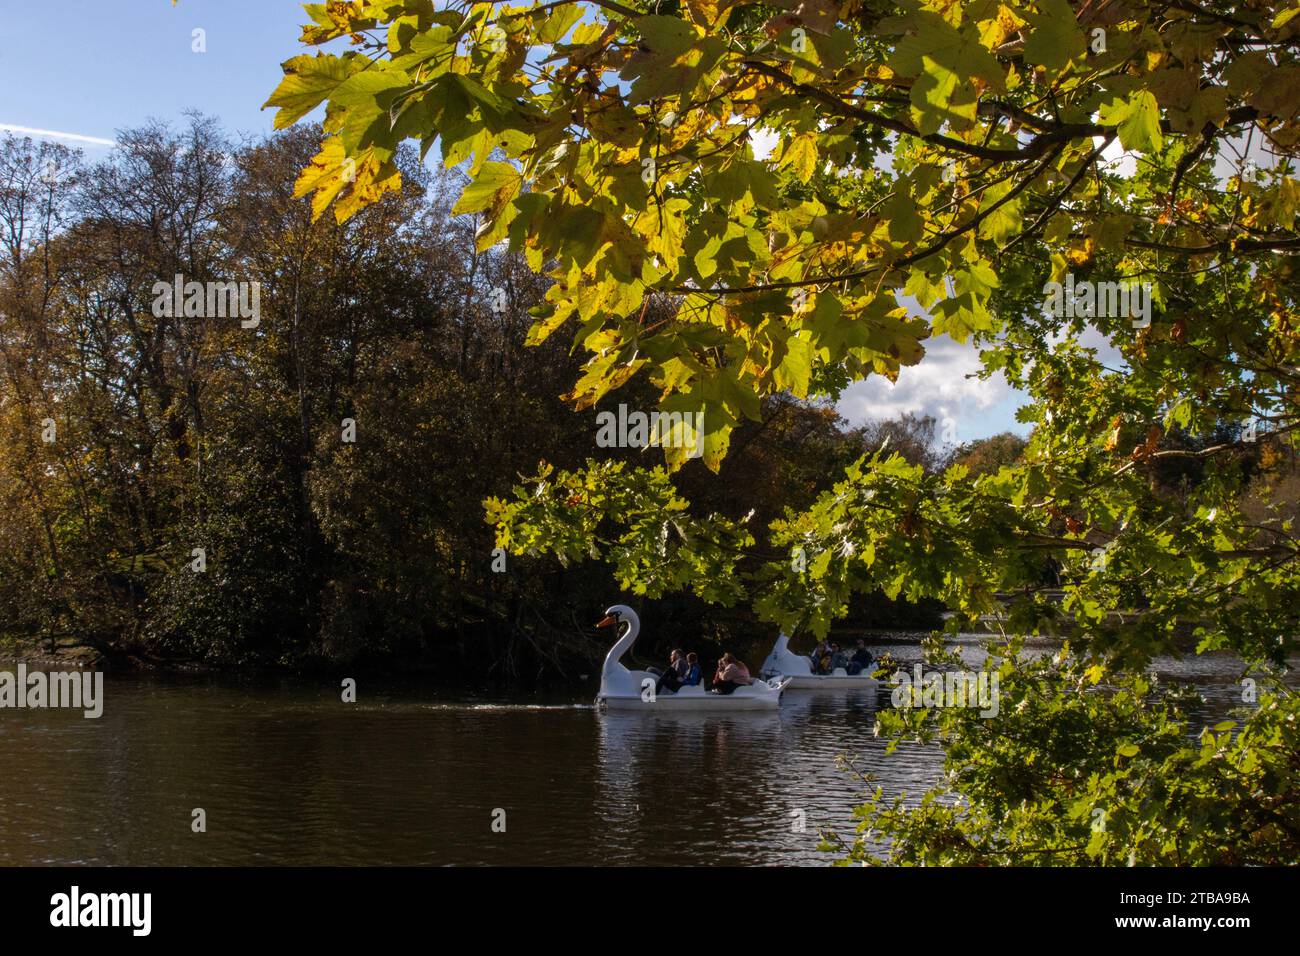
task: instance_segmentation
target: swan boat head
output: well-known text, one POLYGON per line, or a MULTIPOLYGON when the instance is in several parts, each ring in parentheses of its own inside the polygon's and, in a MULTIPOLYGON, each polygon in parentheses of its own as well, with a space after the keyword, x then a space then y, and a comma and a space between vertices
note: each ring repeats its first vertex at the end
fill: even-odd
POLYGON ((621 695, 639 696, 642 679, 653 678, 648 672, 642 671, 633 672, 621 663, 621 658, 632 648, 640 629, 639 617, 631 607, 621 604, 615 604, 606 609, 605 616, 596 626, 601 628, 612 627, 617 631, 626 626, 606 655, 602 671, 600 698, 621 695))
POLYGON ((622 666, 619 662, 622 656, 630 650, 640 630, 639 617, 633 609, 627 605, 615 604, 606 609, 605 616, 596 626, 600 628, 613 626, 616 630, 626 624, 626 629, 618 638, 608 654, 605 663, 606 672, 614 665, 622 666))

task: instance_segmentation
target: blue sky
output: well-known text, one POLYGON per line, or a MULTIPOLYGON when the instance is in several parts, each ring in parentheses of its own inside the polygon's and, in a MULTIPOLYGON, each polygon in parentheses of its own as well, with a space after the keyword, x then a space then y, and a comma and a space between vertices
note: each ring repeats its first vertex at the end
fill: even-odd
MULTIPOLYGON (((167 0, 0 0, 0 131, 42 130, 65 135, 54 138, 82 149, 89 160, 107 156, 116 130, 136 127, 150 119, 177 121, 188 108, 219 118, 230 133, 269 133, 274 111, 259 109, 281 78, 280 61, 307 51, 296 42, 306 18, 297 0, 182 0, 175 6, 167 0), (206 53, 193 52, 193 30, 205 30, 206 53)), ((853 385, 840 402, 840 409, 853 423, 915 411, 950 420, 957 441, 963 442, 1005 430, 1026 431, 1013 417, 1023 398, 999 381, 984 383, 966 377, 978 367, 976 353, 945 338, 928 342, 929 353, 919 367, 904 369, 896 386, 878 378, 853 385)))
MULTIPOLYGON (((296 43, 305 15, 295 0, 182 0, 174 8, 169 0, 0 0, 0 123, 111 139, 117 129, 136 127, 149 118, 172 119, 189 107, 219 117, 231 131, 269 132, 273 111, 259 109, 280 79, 279 62, 305 50, 296 43), (192 53, 192 30, 206 30, 207 53, 192 53)), ((88 157, 102 151, 86 147, 88 157)))

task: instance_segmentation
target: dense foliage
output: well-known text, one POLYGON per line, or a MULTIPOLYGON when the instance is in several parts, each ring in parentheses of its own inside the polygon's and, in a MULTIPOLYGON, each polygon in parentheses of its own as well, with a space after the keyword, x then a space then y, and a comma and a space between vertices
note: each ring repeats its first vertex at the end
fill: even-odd
POLYGON ((586 363, 565 394, 579 409, 645 381, 658 392, 661 410, 704 412, 704 462, 720 470, 739 422, 762 417, 765 398, 835 393, 849 382, 923 361, 926 338, 940 332, 981 346, 984 375, 1001 373, 1031 396, 1021 418, 1034 429, 1023 455, 928 469, 885 450, 852 463, 833 487, 761 523, 689 503, 678 477, 681 449, 666 449, 666 468, 549 468, 487 505, 500 543, 518 551, 611 560, 623 585, 649 596, 682 589, 719 603, 744 601, 781 627, 823 633, 863 589, 945 601, 960 628, 979 615, 997 614, 1011 637, 993 648, 1012 704, 988 721, 954 709, 889 716, 896 731, 940 734, 948 744, 949 779, 969 813, 933 794, 918 811, 875 802, 863 812, 896 861, 1294 862, 1299 835, 1291 791, 1300 750, 1295 697, 1271 678, 1294 650, 1300 594, 1293 431, 1300 423, 1296 281, 1300 7, 1270 0, 1087 0, 817 0, 455 4, 439 9, 426 0, 359 0, 309 5, 303 42, 336 50, 291 59, 270 102, 284 126, 326 103, 325 138, 298 185, 341 222, 400 183, 395 150, 409 138, 470 173, 456 209, 482 215, 479 248, 506 243, 552 280, 529 337, 543 343, 567 326, 586 363), (1193 747, 1194 718, 1143 682, 1152 656, 1185 648, 1236 652, 1262 681, 1236 732, 1221 728, 1193 747), (1052 668, 1021 659, 1017 636, 1068 630, 1073 654, 1052 668), (1111 823, 1088 831, 1095 809, 1111 823))
POLYGON ((0 600, 5 638, 87 644, 107 653, 165 661, 262 664, 391 655, 489 659, 468 639, 490 644, 492 660, 507 656, 542 625, 511 626, 540 593, 544 581, 490 573, 490 542, 474 504, 515 468, 532 468, 543 448, 559 456, 585 430, 555 397, 552 383, 575 370, 559 350, 523 350, 525 301, 539 284, 514 258, 473 251, 472 224, 448 215, 447 179, 436 181, 408 162, 406 186, 345 224, 312 223, 309 206, 293 197, 293 181, 320 133, 309 128, 237 148, 209 121, 197 117, 181 132, 159 126, 123 133, 112 157, 92 166, 62 148, 9 138, 0 144, 0 222, 6 239, 0 268, 0 411, 9 440, 0 453, 0 493, 6 518, 0 548, 0 600), (192 280, 260 283, 260 319, 158 313, 153 285, 192 280), (493 313, 483 299, 489 284, 507 290, 506 308, 493 313))
MULTIPOLYGON (((199 118, 180 131, 157 126, 122 133, 118 150, 96 165, 58 146, 8 138, 0 142, 0 415, 8 442, 0 447, 0 638, 23 647, 78 646, 158 664, 323 665, 340 662, 427 666, 451 681, 584 672, 605 646, 585 628, 612 596, 602 568, 563 570, 549 561, 497 557, 480 505, 547 460, 572 469, 595 451, 609 461, 635 461, 636 449, 596 449, 594 412, 576 413, 558 397, 580 367, 558 342, 526 349, 527 309, 546 289, 518 257, 502 249, 474 250, 475 217, 449 213, 460 174, 433 175, 409 161, 404 187, 346 222, 312 221, 309 201, 293 197, 293 182, 321 134, 310 127, 236 147, 211 121, 199 118), (172 283, 177 272, 187 281, 259 282, 260 316, 249 328, 237 316, 155 315, 155 282, 172 283)), ((878 436, 846 428, 829 409, 773 400, 763 422, 747 425, 725 475, 738 497, 700 483, 691 493, 723 510, 752 509, 768 521, 788 502, 807 502, 878 436)), ((659 621, 699 625, 700 603, 670 598, 655 610, 659 621)), ((933 619, 869 596, 859 606, 885 622, 933 619)), ((709 634, 721 640, 752 632, 740 607, 732 618, 709 617, 709 634)), ((926 429, 903 422, 888 424, 913 455, 928 454, 926 429)))

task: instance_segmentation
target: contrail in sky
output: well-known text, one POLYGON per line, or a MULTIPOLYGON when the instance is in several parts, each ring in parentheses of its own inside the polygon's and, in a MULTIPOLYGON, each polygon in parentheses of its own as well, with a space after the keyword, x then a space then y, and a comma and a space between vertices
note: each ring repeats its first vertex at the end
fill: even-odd
POLYGON ((111 146, 116 145, 115 140, 72 133, 32 128, 19 125, 0 123, 0 132, 9 132, 17 134, 85 143, 94 145, 111 146))

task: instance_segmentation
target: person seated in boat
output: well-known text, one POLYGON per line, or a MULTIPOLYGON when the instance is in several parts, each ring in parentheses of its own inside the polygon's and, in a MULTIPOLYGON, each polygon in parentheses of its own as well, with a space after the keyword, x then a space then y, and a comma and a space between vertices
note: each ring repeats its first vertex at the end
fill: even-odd
POLYGON ((698 656, 696 652, 691 652, 686 655, 687 669, 686 675, 682 680, 683 686, 695 686, 700 684, 702 680, 702 673, 698 661, 698 656))
POLYGON ((816 674, 828 673, 830 646, 828 642, 821 640, 816 646, 810 656, 812 673, 816 674))
POLYGON ((656 683, 656 694, 662 693, 665 688, 675 694, 684 683, 689 669, 686 658, 680 649, 674 649, 671 653, 668 667, 659 677, 656 683))
POLYGON ((874 660, 873 654, 866 648, 864 639, 858 639, 855 649, 846 669, 850 675, 857 675, 869 669, 874 660))
POLYGON ((849 656, 837 643, 833 643, 831 647, 829 669, 828 673, 833 673, 837 670, 842 669, 847 669, 847 665, 849 661, 849 656))
POLYGON ((752 683, 752 678, 746 666, 729 652, 725 652, 718 664, 718 668, 713 681, 713 691, 720 694, 731 694, 739 687, 748 685, 752 683))

